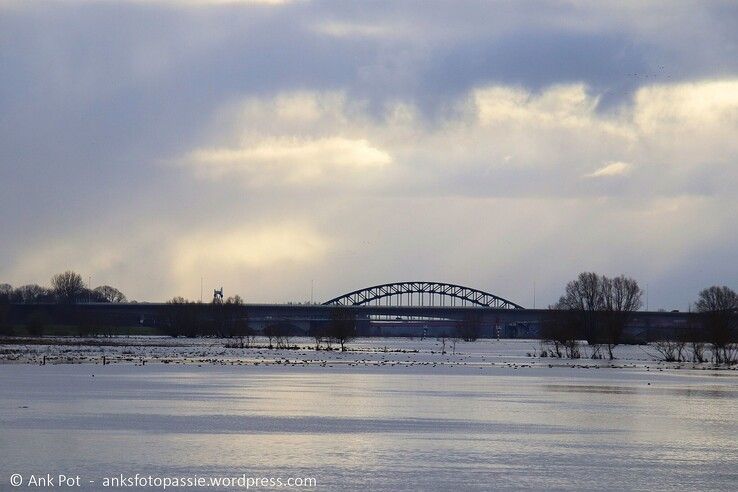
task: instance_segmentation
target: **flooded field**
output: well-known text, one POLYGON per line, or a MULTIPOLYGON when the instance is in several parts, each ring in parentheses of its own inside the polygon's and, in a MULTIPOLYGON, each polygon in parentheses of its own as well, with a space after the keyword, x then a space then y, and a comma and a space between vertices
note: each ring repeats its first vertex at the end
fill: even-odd
POLYGON ((167 342, 147 350, 115 347, 35 346, 28 356, 0 366, 0 490, 7 490, 11 474, 80 475, 82 488, 97 490, 105 477, 122 475, 187 476, 311 477, 317 481, 316 490, 412 490, 567 489, 734 490, 738 472, 738 371, 699 366, 655 363, 641 347, 622 347, 618 361, 547 361, 529 356, 534 341, 488 341, 457 345, 455 354, 439 354, 437 340, 359 341, 346 353, 307 350, 274 351, 225 349, 211 340, 176 348, 167 342), (52 359, 62 355, 84 363, 39 365, 38 355, 52 359), (100 364, 101 352, 114 363, 100 364))

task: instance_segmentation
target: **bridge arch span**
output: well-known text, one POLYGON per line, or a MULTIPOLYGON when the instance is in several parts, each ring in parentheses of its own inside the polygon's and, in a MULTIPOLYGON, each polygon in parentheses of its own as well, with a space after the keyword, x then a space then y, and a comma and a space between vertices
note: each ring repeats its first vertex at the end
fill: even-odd
POLYGON ((417 281, 382 284, 361 289, 341 295, 323 303, 323 305, 344 306, 374 305, 381 304, 383 299, 387 305, 409 305, 440 306, 469 305, 502 309, 523 309, 523 307, 513 302, 493 294, 468 287, 446 283, 417 281), (410 304, 401 304, 407 298, 410 304), (398 300, 397 304, 392 304, 392 300, 398 300), (420 303, 412 304, 417 299, 420 303))

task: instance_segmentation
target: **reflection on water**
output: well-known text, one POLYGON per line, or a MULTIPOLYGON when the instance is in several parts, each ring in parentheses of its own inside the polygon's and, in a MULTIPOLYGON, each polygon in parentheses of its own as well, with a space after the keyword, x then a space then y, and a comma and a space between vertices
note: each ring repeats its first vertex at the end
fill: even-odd
POLYGON ((617 369, 535 368, 514 372, 508 369, 427 370, 294 367, 94 366, 5 366, 0 367, 0 489, 6 489, 9 473, 75 473, 91 477, 122 473, 288 476, 315 476, 321 490, 371 489, 376 490, 486 490, 494 488, 634 489, 734 489, 738 471, 738 374, 725 371, 720 379, 700 371, 666 371, 656 374, 634 369, 617 369))
POLYGON ((723 398, 738 400, 738 388, 722 387, 701 388, 687 387, 659 387, 659 388, 647 386, 646 388, 639 387, 617 386, 608 385, 604 384, 600 386, 581 384, 546 384, 541 386, 545 391, 556 392, 593 393, 626 394, 634 394, 638 393, 649 394, 671 395, 689 398, 706 398, 710 399, 723 398))
POLYGON ((634 394, 640 391, 636 388, 632 387, 603 385, 599 386, 591 385, 576 385, 554 384, 546 384, 542 386, 544 390, 554 392, 592 393, 619 394, 634 394))

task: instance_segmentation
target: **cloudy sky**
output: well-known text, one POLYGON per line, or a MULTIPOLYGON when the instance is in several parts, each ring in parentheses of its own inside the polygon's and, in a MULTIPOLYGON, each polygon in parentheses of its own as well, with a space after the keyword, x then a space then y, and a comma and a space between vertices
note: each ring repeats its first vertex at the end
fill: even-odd
POLYGON ((445 281, 477 287, 532 307, 534 282, 538 307, 555 301, 567 281, 583 270, 632 275, 649 288, 649 308, 686 309, 700 288, 717 283, 738 288, 738 4, 731 1, 561 2, 152 0, 0 0, 0 282, 47 284, 51 274, 71 268, 97 284, 112 284, 138 300, 162 300, 178 295, 199 298, 201 276, 207 293, 215 286, 254 302, 309 300, 312 280, 317 301, 372 284, 403 280, 445 281))

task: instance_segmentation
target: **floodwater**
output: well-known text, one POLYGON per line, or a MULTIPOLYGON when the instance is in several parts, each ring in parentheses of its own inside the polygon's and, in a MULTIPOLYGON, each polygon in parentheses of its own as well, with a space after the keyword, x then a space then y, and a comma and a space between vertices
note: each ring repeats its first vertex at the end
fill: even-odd
POLYGON ((504 367, 310 366, 274 365, 268 366, 168 365, 151 363, 142 367, 131 364, 96 365, 92 364, 53 365, 7 364, 0 366, 0 490, 10 490, 10 475, 79 475, 82 489, 99 490, 106 476, 211 477, 226 476, 315 478, 317 486, 309 490, 430 490, 561 489, 737 490, 738 472, 738 372, 703 369, 656 370, 652 368, 504 367))

